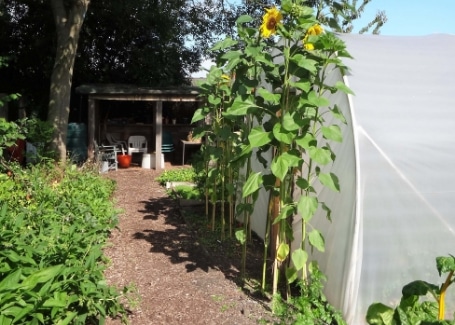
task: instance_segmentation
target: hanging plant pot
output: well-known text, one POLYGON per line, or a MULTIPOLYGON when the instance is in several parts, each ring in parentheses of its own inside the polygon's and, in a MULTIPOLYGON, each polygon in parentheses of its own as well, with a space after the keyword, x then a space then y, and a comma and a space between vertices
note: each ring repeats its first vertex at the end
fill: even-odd
POLYGON ((118 156, 117 154, 117 159, 119 167, 123 168, 127 168, 130 166, 132 158, 132 155, 123 154, 119 154, 118 156))

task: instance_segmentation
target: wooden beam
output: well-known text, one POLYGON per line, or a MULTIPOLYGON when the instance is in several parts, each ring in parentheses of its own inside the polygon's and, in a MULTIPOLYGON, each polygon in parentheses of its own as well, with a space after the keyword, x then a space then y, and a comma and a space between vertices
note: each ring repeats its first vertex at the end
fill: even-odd
POLYGON ((161 165, 162 143, 162 110, 163 104, 162 106, 162 101, 157 101, 156 103, 155 116, 155 166, 156 170, 160 170, 161 169, 161 165))

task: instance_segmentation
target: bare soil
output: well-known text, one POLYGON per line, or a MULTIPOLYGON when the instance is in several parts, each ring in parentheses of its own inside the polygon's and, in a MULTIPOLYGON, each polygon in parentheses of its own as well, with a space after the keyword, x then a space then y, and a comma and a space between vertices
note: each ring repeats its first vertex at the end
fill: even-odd
MULTIPOLYGON (((144 169, 137 166, 108 173, 104 175, 116 181, 117 187, 114 195, 117 207, 122 210, 118 229, 112 232, 109 246, 106 250, 106 254, 112 262, 105 275, 110 283, 120 287, 135 284, 140 299, 137 306, 132 306, 129 321, 132 325, 167 324, 271 324, 270 301, 254 294, 254 289, 247 286, 241 286, 239 280, 239 254, 231 251, 220 240, 218 245, 207 246, 201 243, 201 231, 185 221, 185 213, 191 212, 189 208, 181 209, 177 201, 168 197, 166 190, 154 180, 160 173, 153 169, 144 169)), ((260 243, 257 243, 248 257, 247 274, 257 278, 262 266, 260 243)), ((122 323, 117 319, 109 319, 106 324, 111 325, 122 323)), ((166 168, 174 168, 170 164, 166 162, 166 168)), ((202 210, 201 217, 205 216, 202 210)))

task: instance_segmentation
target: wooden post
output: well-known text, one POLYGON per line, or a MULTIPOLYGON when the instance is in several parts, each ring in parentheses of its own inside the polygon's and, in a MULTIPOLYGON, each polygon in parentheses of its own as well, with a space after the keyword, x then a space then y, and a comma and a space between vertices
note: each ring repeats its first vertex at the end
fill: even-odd
POLYGON ((95 130, 95 118, 96 100, 92 98, 89 95, 88 102, 88 154, 87 152, 89 160, 94 158, 94 152, 95 130))
POLYGON ((161 165, 162 143, 162 101, 157 101, 156 103, 155 116, 155 166, 156 170, 160 170, 161 169, 161 165))

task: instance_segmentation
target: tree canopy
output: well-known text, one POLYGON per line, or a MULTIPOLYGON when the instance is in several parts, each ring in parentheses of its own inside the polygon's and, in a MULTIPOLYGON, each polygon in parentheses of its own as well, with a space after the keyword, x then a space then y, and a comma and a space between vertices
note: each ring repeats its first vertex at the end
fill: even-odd
MULTIPOLYGON (((71 84, 75 87, 83 83, 127 83, 148 86, 162 86, 188 84, 190 73, 197 71, 203 58, 207 56, 207 51, 215 41, 228 35, 235 37, 234 22, 238 16, 245 13, 258 18, 262 16, 264 8, 281 2, 246 0, 238 2, 223 0, 99 0, 91 2, 82 26, 71 84)), ((0 56, 9 57, 9 67, 3 69, 0 75, 0 88, 2 92, 20 92, 27 101, 29 111, 34 111, 46 118, 49 100, 50 77, 54 66, 57 37, 56 29, 49 0, 11 0, 6 2, 0 2, 0 56)), ((359 6, 355 0, 310 0, 305 3, 314 7, 320 19, 337 31, 352 32, 352 26, 362 13, 364 8, 371 0, 362 0, 359 6)), ((376 34, 386 19, 385 14, 380 11, 361 32, 367 32, 372 29, 376 34)), ((64 0, 67 6, 73 1, 64 0)))

